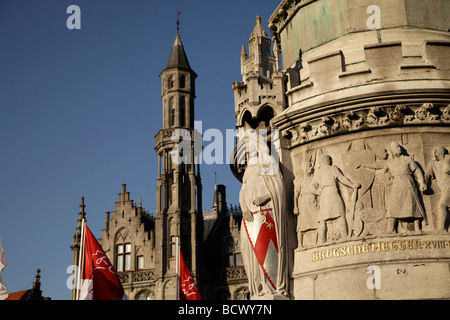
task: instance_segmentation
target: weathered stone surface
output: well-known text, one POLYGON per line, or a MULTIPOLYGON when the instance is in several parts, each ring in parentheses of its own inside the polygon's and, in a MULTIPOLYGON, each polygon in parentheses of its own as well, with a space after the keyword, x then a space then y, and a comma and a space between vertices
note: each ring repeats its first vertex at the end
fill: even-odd
POLYGON ((407 0, 384 1, 348 0, 338 1, 322 0, 283 0, 268 21, 273 41, 282 53, 286 79, 286 105, 281 113, 274 113, 269 129, 279 129, 281 138, 281 163, 289 208, 297 215, 297 248, 294 252, 293 279, 293 298, 298 299, 435 299, 450 298, 448 263, 450 259, 449 225, 450 123, 449 109, 450 101, 450 40, 448 18, 450 7, 449 1, 436 0, 426 2, 407 0), (380 20, 376 28, 371 27, 374 18, 380 20))

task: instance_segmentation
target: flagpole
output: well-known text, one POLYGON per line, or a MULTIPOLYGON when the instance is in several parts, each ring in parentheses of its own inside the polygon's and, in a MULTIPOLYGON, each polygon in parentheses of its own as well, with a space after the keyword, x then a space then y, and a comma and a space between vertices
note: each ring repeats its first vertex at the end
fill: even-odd
POLYGON ((180 265, 180 254, 179 241, 179 237, 177 236, 175 240, 176 252, 176 300, 180 300, 180 277, 179 273, 180 265))
POLYGON ((78 272, 77 276, 76 293, 76 300, 79 300, 81 292, 81 283, 83 270, 84 262, 84 258, 85 238, 85 218, 83 218, 81 222, 82 222, 81 229, 81 239, 79 256, 78 263, 78 272))

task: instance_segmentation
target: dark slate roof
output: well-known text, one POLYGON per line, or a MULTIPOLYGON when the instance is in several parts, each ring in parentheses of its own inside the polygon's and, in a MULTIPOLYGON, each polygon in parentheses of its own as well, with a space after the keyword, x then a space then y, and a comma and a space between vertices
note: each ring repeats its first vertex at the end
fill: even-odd
POLYGON ((175 41, 173 45, 172 50, 166 69, 176 68, 180 68, 191 69, 185 52, 180 38, 179 34, 177 33, 175 41))

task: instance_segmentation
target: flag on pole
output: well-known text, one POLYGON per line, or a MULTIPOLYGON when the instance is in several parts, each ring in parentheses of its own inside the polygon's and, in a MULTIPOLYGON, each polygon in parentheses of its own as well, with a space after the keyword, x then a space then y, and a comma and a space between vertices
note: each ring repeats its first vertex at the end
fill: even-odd
POLYGON ((81 290, 79 300, 126 300, 123 287, 113 267, 108 258, 100 246, 98 242, 85 223, 84 225, 84 251, 81 275, 82 279, 81 290))
POLYGON ((6 259, 2 243, 1 238, 1 234, 0 237, 0 300, 3 300, 7 298, 8 297, 8 293, 7 292, 6 287, 3 282, 2 275, 1 277, 1 272, 7 265, 6 259))
POLYGON ((179 290, 179 300, 201 300, 201 298, 197 288, 189 270, 184 260, 180 248, 179 251, 179 276, 180 286, 181 290, 179 290))

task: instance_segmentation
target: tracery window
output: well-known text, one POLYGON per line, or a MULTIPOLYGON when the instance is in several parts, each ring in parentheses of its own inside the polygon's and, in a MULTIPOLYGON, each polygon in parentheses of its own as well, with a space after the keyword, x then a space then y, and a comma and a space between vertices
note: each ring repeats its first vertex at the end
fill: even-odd
POLYGON ((131 269, 131 245, 130 243, 126 243, 124 244, 118 244, 116 247, 116 266, 117 272, 130 271, 131 269))
POLYGON ((151 291, 142 291, 137 294, 135 299, 138 300, 154 300, 155 298, 154 293, 151 291))

